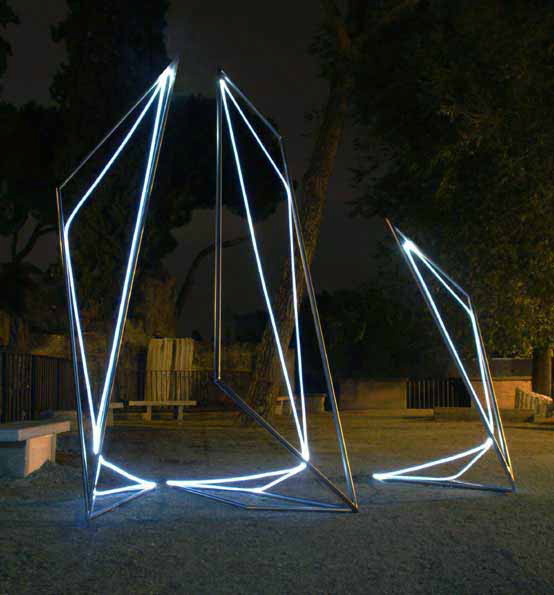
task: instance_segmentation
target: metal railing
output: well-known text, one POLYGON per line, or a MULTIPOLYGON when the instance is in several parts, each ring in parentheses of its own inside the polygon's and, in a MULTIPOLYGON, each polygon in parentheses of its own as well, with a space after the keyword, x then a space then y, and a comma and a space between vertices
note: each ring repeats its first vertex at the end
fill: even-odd
POLYGON ((70 361, 65 359, 0 351, 0 422, 20 421, 27 419, 35 419, 45 410, 66 410, 75 408, 75 397, 72 366, 70 361))
MULTIPOLYGON (((46 411, 69 410, 75 409, 75 392, 72 362, 68 359, 0 351, 0 423, 36 419, 46 411)), ((186 371, 147 370, 143 368, 136 369, 121 367, 117 372, 112 401, 169 400, 196 400, 201 407, 225 408, 232 407, 231 402, 213 382, 213 371, 209 369, 186 371)), ((251 377, 250 371, 224 371, 227 382, 242 394, 246 393, 251 377)), ((93 378, 93 389, 96 394, 100 389, 100 383, 93 378)))
POLYGON ((471 398, 461 378, 427 378, 425 379, 409 379, 407 382, 407 407, 418 409, 430 409, 440 407, 471 407, 471 398))

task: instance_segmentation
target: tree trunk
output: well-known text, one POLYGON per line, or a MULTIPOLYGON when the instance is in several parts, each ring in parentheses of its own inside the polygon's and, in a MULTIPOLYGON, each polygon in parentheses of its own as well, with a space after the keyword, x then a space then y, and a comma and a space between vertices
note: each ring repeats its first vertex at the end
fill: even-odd
MULTIPOLYGON (((318 130, 309 166, 302 180, 300 218, 308 264, 310 267, 316 249, 325 206, 329 182, 334 169, 336 156, 344 128, 349 106, 349 100, 352 87, 351 61, 355 54, 357 42, 365 31, 368 0, 348 0, 346 15, 342 14, 334 0, 321 0, 324 17, 324 29, 334 37, 332 44, 336 49, 336 57, 323 117, 318 130)), ((255 367, 246 400, 258 413, 266 418, 271 418, 274 410, 274 402, 281 384, 277 349, 271 326, 267 325, 256 353, 255 367)), ((290 266, 285 266, 281 281, 274 303, 274 311, 282 349, 286 354, 294 329, 293 305, 290 266)), ((299 305, 304 294, 305 278, 299 269, 296 276, 299 305)), ((242 415, 242 423, 248 423, 249 417, 242 415)))
MULTIPOLYGON (((334 169, 335 159, 342 135, 348 108, 349 83, 347 77, 338 73, 331 83, 325 113, 319 128, 309 167, 304 176, 302 183, 302 203, 300 209, 300 218, 308 264, 311 264, 317 245, 321 223, 323 216, 329 182, 334 169)), ((280 363, 277 354, 277 348, 271 326, 267 325, 260 343, 257 349, 255 367, 246 400, 264 417, 270 418, 273 411, 275 398, 281 385, 280 363)), ((274 303, 274 311, 283 352, 287 352, 294 329, 293 304, 291 282, 291 266, 286 264, 274 303)), ((297 266, 297 288, 299 304, 301 302, 305 287, 305 281, 301 267, 297 266)))

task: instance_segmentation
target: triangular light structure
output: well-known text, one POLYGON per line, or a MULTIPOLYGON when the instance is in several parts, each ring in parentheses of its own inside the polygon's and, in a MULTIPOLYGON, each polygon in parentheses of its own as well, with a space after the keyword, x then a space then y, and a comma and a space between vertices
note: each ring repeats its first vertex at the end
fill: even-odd
POLYGON ((109 461, 102 454, 108 412, 139 253, 151 194, 177 68, 177 63, 172 63, 162 73, 151 87, 57 189, 58 218, 62 261, 66 284, 70 331, 83 469, 83 482, 86 516, 90 519, 156 487, 156 483, 139 478, 109 461), (148 118, 152 119, 152 128, 149 132, 144 175, 141 180, 135 217, 132 227, 129 251, 122 281, 120 298, 117 306, 113 333, 108 344, 108 356, 105 374, 99 389, 95 390, 91 376, 89 356, 85 340, 72 255, 72 250, 80 239, 72 233, 72 226, 87 203, 94 200, 94 193, 109 173, 126 147, 132 143, 140 125, 146 123, 148 118), (124 123, 128 127, 122 141, 111 154, 107 162, 101 167, 93 181, 76 202, 67 216, 64 210, 63 195, 65 187, 118 130, 123 130, 124 123), (108 489, 98 488, 99 479, 108 472, 121 481, 121 485, 108 489))
POLYGON ((508 492, 515 491, 515 479, 485 349, 477 317, 469 295, 432 261, 408 238, 387 220, 388 225, 413 275, 461 377, 482 422, 486 435, 485 441, 465 451, 425 463, 390 472, 372 474, 374 479, 384 482, 399 482, 418 483, 443 486, 508 492), (483 402, 478 396, 439 309, 421 271, 427 271, 446 291, 468 318, 472 332, 484 397, 483 402), (509 487, 476 483, 462 480, 462 476, 489 451, 495 452, 509 483, 509 487), (446 465, 456 467, 455 471, 439 475, 426 475, 431 470, 440 469, 446 465))
POLYGON ((217 82, 217 187, 216 212, 214 382, 240 409, 273 437, 296 460, 294 465, 230 477, 167 481, 168 485, 182 488, 192 493, 249 510, 357 512, 358 505, 345 443, 317 307, 316 299, 303 241, 299 218, 282 137, 231 79, 221 70, 217 82), (222 220, 223 136, 226 129, 240 188, 252 249, 263 296, 276 346, 299 445, 298 449, 243 399, 222 377, 221 352, 222 327, 221 323, 222 305, 222 220), (296 348, 296 363, 299 380, 299 396, 293 395, 293 382, 287 368, 260 254, 259 243, 255 232, 244 168, 235 132, 234 117, 242 122, 257 147, 268 161, 270 168, 280 181, 286 197, 288 226, 288 253, 291 265, 291 289, 293 300, 294 328, 296 348), (320 352, 345 480, 347 495, 310 461, 310 452, 303 375, 296 272, 298 267, 304 276, 320 352), (333 503, 311 498, 303 498, 277 492, 287 483, 305 473, 312 474, 334 499, 333 503), (279 146, 280 158, 274 159, 239 102, 243 103, 279 146), (239 494, 255 497, 256 504, 246 503, 236 498, 239 494))

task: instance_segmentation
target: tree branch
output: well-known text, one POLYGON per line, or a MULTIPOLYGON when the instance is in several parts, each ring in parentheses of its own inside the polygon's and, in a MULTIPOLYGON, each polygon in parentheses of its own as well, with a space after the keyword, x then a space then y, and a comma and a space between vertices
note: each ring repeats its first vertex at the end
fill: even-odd
MULTIPOLYGON (((181 315, 185 303, 194 284, 195 275, 200 265, 204 259, 215 251, 215 243, 212 243, 203 249, 195 256, 178 293, 175 307, 177 318, 181 315)), ((244 242, 247 238, 247 236, 241 236, 230 240, 227 240, 222 243, 222 248, 227 248, 236 246, 244 242)))
POLYGON ((39 238, 49 233, 56 231, 56 225, 42 225, 41 223, 37 223, 26 244, 23 249, 18 252, 15 251, 16 246, 12 245, 12 258, 14 262, 21 262, 31 252, 39 238))

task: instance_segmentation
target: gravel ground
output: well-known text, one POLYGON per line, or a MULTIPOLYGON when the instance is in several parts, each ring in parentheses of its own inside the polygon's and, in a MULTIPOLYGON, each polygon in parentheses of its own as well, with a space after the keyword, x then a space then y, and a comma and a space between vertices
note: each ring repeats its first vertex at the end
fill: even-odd
MULTIPOLYGON (((68 434, 59 440, 58 465, 48 465, 27 478, 14 481, 0 480, 0 594, 31 593, 375 593, 554 593, 554 426, 527 424, 509 425, 506 429, 518 482, 517 495, 399 485, 387 486, 370 481, 370 473, 424 461, 475 446, 482 434, 477 423, 374 418, 364 414, 347 414, 342 416, 360 502, 359 514, 249 512, 166 487, 161 488, 87 524, 83 522, 80 467, 75 451, 76 437, 68 434)), ((239 427, 231 415, 194 413, 182 423, 161 421, 145 425, 129 421, 116 424, 108 438, 108 458, 143 476, 160 479, 214 476, 267 469, 266 461, 290 462, 259 429, 239 427)), ((330 417, 315 415, 311 428, 314 459, 338 483, 340 479, 330 417)), ((472 479, 503 481, 492 455, 474 470, 472 479)), ((290 484, 290 494, 327 496, 307 477, 290 484)))

